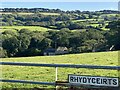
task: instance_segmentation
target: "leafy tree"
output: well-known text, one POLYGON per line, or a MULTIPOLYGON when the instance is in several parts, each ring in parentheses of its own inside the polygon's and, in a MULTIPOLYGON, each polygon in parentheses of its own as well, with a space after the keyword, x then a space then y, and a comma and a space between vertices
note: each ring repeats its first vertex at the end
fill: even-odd
POLYGON ((41 41, 40 45, 40 49, 43 51, 47 48, 51 47, 51 42, 53 41, 49 40, 51 39, 45 38, 41 41))
POLYGON ((23 29, 25 28, 21 29, 19 32, 20 34, 24 33, 22 34, 27 34, 27 35, 31 33, 31 31, 27 29, 23 29))
POLYGON ((12 56, 16 55, 16 54, 18 51, 19 43, 19 39, 18 41, 17 37, 10 37, 12 38, 5 39, 2 44, 3 49, 7 49, 6 50, 8 54, 8 56, 12 56))
MULTIPOLYGON (((70 47, 73 47, 74 49, 81 46, 82 42, 82 40, 81 33, 79 32, 74 32, 73 34, 69 39, 70 45, 69 43, 70 47)), ((84 33, 84 35, 85 35, 85 34, 84 33)))
POLYGON ((99 42, 97 40, 93 39, 89 40, 86 40, 83 44, 82 42, 81 51, 82 52, 90 52, 95 51, 97 47, 99 44, 99 42))
POLYGON ((9 30, 7 30, 1 33, 4 35, 6 35, 17 36, 19 34, 15 31, 9 30))
POLYGON ((61 29, 58 34, 59 34, 58 39, 58 45, 60 46, 64 46, 68 47, 69 43, 69 34, 70 32, 68 28, 63 28, 65 29, 61 29))
POLYGON ((110 30, 106 35, 106 40, 107 38, 109 47, 111 47, 113 44, 116 50, 120 50, 120 28, 119 30, 120 25, 120 21, 114 21, 109 24, 109 25, 111 29, 110 30))
POLYGON ((65 21, 70 20, 69 16, 65 15, 66 14, 63 14, 59 15, 56 19, 56 21, 65 21))
POLYGON ((7 53, 6 50, 4 50, 1 46, 0 48, 0 58, 4 58, 7 57, 7 53))

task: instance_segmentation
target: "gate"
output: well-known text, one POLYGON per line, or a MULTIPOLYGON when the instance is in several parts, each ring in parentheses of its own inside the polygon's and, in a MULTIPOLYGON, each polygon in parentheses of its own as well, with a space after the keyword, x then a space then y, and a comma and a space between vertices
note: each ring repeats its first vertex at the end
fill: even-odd
MULTIPOLYGON (((52 85, 56 87, 57 86, 62 86, 73 87, 78 85, 74 85, 70 84, 67 80, 67 82, 61 81, 57 81, 57 72, 59 67, 62 68, 80 68, 95 69, 99 69, 114 70, 118 70, 119 73, 120 69, 120 66, 104 66, 90 65, 81 65, 67 64, 44 64, 32 63, 28 63, 14 62, 0 62, 0 65, 7 65, 22 66, 28 66, 43 67, 51 67, 56 68, 56 70, 55 74, 56 74, 55 78, 55 82, 43 82, 33 81, 19 80, 12 80, 0 79, 0 82, 4 82, 17 83, 24 83, 33 84, 48 85, 52 85)), ((120 90, 120 83, 118 87, 110 87, 110 89, 108 90, 112 89, 113 90, 120 90)), ((97 90, 102 87, 100 87, 90 86, 86 88, 99 88, 97 90)), ((118 78, 119 82, 120 82, 119 76, 118 78)))

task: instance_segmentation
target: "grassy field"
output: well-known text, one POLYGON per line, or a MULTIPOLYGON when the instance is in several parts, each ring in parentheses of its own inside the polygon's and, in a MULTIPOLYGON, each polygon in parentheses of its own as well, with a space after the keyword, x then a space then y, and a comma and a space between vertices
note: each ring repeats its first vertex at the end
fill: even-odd
MULTIPOLYGON (((87 26, 100 27, 98 26, 102 24, 99 24, 100 21, 104 21, 104 19, 96 19, 98 20, 94 19, 82 19, 84 20, 80 19, 82 20, 72 20, 72 22, 74 22, 79 23, 84 22, 88 23, 85 25, 87 26)), ((108 24, 110 21, 105 21, 105 26, 104 26, 100 29, 105 30, 111 30, 109 28, 105 28, 108 24)))
MULTIPOLYGON (((10 12, 3 12, 1 13, 0 11, 0 14, 13 14, 26 15, 30 15, 35 13, 26 13, 22 12, 16 13, 12 12, 14 13, 10 12)), ((49 13, 45 12, 41 12, 38 14, 49 15, 54 15, 52 16, 61 15, 58 13, 49 13)))
POLYGON ((82 19, 78 20, 72 20, 72 22, 88 22, 86 21, 95 22, 93 23, 100 21, 105 20, 103 19, 82 19), (97 20, 97 21, 96 22, 96 20, 97 20))
POLYGON ((46 31, 50 30, 50 29, 38 26, 4 26, 0 27, 0 32, 2 32, 6 30, 13 30, 14 31, 24 29, 28 29, 32 31, 46 31))
POLYGON ((21 12, 17 13, 13 12, 14 13, 10 12, 0 12, 0 14, 15 14, 26 15, 30 15, 35 13, 27 13, 21 12))
POLYGON ((101 17, 99 18, 107 16, 109 16, 107 17, 119 15, 117 14, 103 14, 99 16, 101 17))
POLYGON ((83 22, 96 20, 97 19, 82 19, 78 20, 72 20, 72 22, 83 22))
MULTIPOLYGON (((24 62, 39 63, 56 64, 79 64, 100 65, 107 65, 114 66, 118 65, 118 51, 114 51, 112 52, 106 52, 92 53, 74 54, 67 55, 51 56, 43 56, 29 57, 11 58, 2 58, 1 60, 5 62, 24 62)), ((25 80, 42 81, 52 82, 55 81, 55 68, 41 67, 33 67, 15 66, 2 66, 2 78, 7 79, 14 79, 25 80)), ((84 69, 78 69, 62 68, 58 68, 58 80, 67 80, 68 74, 86 75, 101 76, 107 76, 116 77, 118 76, 118 72, 117 71, 109 70, 102 70, 84 69)), ((24 88, 45 87, 43 88, 49 87, 47 86, 34 85, 28 84, 24 84, 6 83, 2 83, 3 88, 24 88)), ((48 86, 50 87, 52 87, 52 86, 48 86)))
POLYGON ((51 15, 56 16, 57 14, 57 16, 61 14, 57 13, 44 13, 46 12, 42 13, 42 12, 39 14, 47 15, 51 15))

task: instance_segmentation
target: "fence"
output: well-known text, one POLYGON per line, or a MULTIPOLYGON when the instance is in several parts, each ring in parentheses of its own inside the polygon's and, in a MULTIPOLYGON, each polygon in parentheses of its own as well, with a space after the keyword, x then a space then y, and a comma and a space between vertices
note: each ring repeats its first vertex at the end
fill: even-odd
MULTIPOLYGON (((67 82, 64 82, 60 81, 62 82, 57 82, 57 75, 58 67, 65 68, 80 68, 95 69, 101 69, 112 70, 116 70, 120 71, 120 66, 104 66, 90 65, 80 65, 66 64, 45 64, 31 63, 27 63, 13 62, 0 62, 0 65, 8 65, 23 66, 29 66, 44 67, 52 67, 56 68, 56 72, 54 73, 56 73, 55 82, 37 82, 33 81, 19 80, 10 80, 0 79, 0 82, 4 82, 19 83, 24 83, 35 84, 48 85, 52 85, 54 86, 59 85, 70 86, 72 85, 67 82)), ((117 89, 113 89, 116 90, 120 90, 119 86, 117 89)))

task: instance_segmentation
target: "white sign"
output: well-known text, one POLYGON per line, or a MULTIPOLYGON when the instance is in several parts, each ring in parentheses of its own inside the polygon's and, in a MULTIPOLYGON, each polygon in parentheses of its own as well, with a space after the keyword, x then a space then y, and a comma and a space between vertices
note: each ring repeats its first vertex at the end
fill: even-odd
POLYGON ((84 76, 72 75, 68 75, 69 82, 70 84, 81 85, 88 85, 101 86, 114 87, 118 87, 119 86, 119 82, 118 78, 104 77, 90 76, 84 76))

